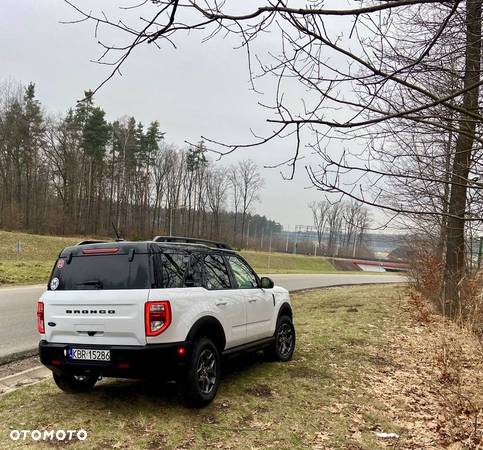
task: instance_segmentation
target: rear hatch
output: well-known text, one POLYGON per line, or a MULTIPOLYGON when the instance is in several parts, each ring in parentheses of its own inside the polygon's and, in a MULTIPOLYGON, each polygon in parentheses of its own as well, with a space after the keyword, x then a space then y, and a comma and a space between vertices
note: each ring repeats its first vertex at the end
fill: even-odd
POLYGON ((64 251, 54 267, 49 283, 48 290, 42 297, 44 303, 45 337, 48 342, 59 343, 101 345, 145 345, 144 305, 148 298, 151 285, 149 255, 124 246, 102 246, 81 248, 71 247, 72 251, 64 251))

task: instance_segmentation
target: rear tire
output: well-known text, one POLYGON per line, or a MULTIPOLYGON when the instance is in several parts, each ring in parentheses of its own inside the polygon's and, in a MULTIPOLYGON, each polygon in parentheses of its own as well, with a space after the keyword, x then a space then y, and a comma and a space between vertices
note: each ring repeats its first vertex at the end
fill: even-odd
POLYGON ((278 318, 274 337, 276 339, 270 348, 266 350, 266 354, 270 360, 277 361, 286 362, 291 360, 295 349, 296 335, 292 320, 289 316, 282 316, 278 318))
POLYGON ((202 337, 195 342, 189 357, 187 371, 178 382, 182 399, 185 404, 190 407, 199 408, 206 406, 215 398, 220 383, 221 373, 221 361, 219 351, 213 342, 208 337, 202 337))
POLYGON ((56 384, 61 390, 67 393, 85 393, 91 391, 95 385, 98 379, 98 375, 74 375, 59 373, 53 373, 53 377, 56 384))

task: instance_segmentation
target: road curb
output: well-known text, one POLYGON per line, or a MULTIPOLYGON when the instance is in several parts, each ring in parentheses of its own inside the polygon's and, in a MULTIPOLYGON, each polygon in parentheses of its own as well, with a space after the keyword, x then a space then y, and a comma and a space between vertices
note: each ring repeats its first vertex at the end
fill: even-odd
POLYGON ((6 355, 0 357, 0 366, 1 366, 24 359, 34 356, 38 355, 38 347, 35 347, 30 349, 17 352, 6 355))
POLYGON ((50 375, 51 371, 47 368, 43 366, 37 366, 23 371, 0 379, 0 395, 7 393, 25 386, 34 384, 42 381, 50 375))
POLYGON ((322 286, 318 287, 314 287, 291 290, 289 292, 294 294, 299 293, 306 292, 314 290, 318 290, 331 288, 344 287, 370 286, 375 286, 393 284, 407 284, 409 281, 389 281, 387 282, 376 282, 358 283, 338 284, 322 286))
POLYGON ((16 290, 20 289, 25 290, 31 289, 46 288, 46 283, 42 284, 28 285, 17 284, 5 285, 0 286, 0 292, 10 290, 16 290))

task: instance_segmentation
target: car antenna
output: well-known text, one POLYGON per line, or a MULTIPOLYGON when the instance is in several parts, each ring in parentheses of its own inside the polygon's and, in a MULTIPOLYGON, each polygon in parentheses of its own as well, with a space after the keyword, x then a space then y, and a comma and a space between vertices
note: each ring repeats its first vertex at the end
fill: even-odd
POLYGON ((124 239, 120 237, 119 233, 114 223, 115 222, 111 222, 113 228, 116 236, 116 242, 124 241, 124 239))

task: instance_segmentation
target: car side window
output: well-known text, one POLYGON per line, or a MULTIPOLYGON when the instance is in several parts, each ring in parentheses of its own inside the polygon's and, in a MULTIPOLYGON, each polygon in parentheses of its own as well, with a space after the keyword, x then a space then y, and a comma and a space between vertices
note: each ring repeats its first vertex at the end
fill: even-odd
POLYGON ((203 261, 200 255, 184 253, 167 252, 162 254, 154 254, 158 261, 154 270, 158 267, 157 273, 155 275, 158 287, 167 288, 198 287, 203 286, 203 261))
POLYGON ((184 279, 188 261, 188 255, 179 253, 166 253, 161 256, 161 286, 164 288, 180 288, 184 286, 184 279))
POLYGON ((203 264, 204 254, 195 253, 191 254, 189 266, 185 278, 185 287, 200 287, 204 286, 203 264))
POLYGON ((220 255, 206 255, 204 259, 205 273, 205 287, 210 290, 221 289, 227 289, 231 288, 229 273, 224 260, 220 255))
POLYGON ((236 282, 239 289, 252 289, 258 287, 258 282, 256 277, 252 271, 242 260, 235 256, 228 256, 227 258, 234 276, 236 282))

